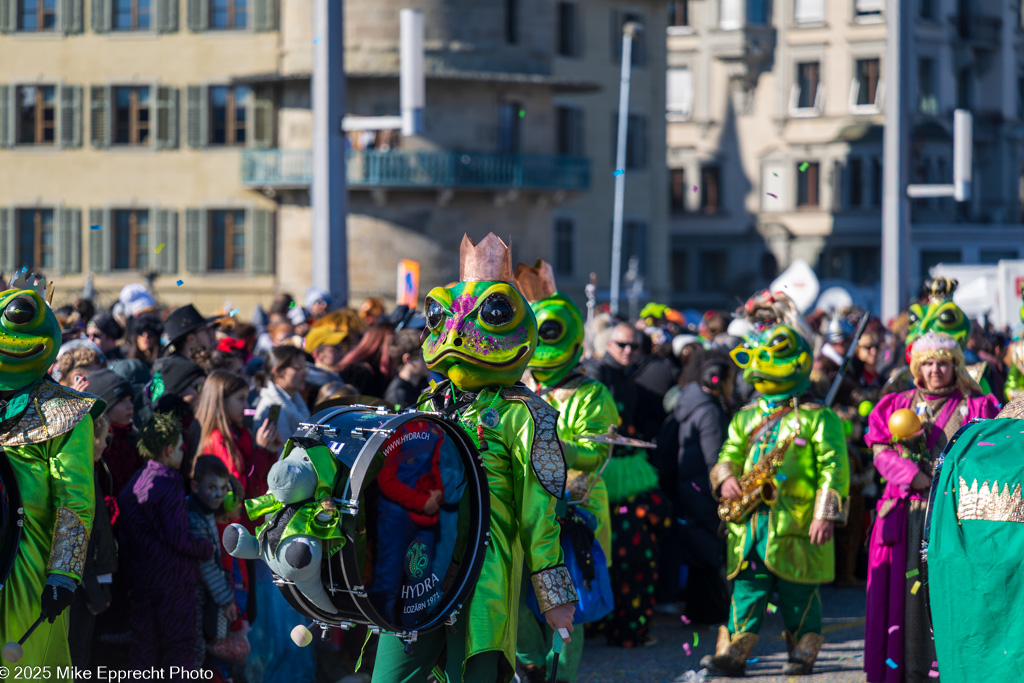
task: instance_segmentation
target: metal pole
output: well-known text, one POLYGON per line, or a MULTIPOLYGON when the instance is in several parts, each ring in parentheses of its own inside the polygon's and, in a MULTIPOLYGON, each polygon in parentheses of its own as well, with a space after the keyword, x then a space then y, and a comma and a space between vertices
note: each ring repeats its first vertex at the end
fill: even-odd
POLYGON ((636 22, 627 22, 623 27, 623 36, 618 115, 615 185, 614 192, 612 250, 610 294, 610 311, 613 316, 617 314, 619 308, 624 190, 627 142, 628 107, 630 87, 632 43, 634 37, 642 34, 643 26, 636 22))
POLYGON ((906 105, 907 100, 909 53, 909 30, 908 4, 902 0, 890 0, 886 7, 887 30, 885 76, 887 106, 890 110, 885 118, 884 131, 884 189, 882 227, 882 320, 887 321, 895 317, 908 302, 908 281, 910 277, 910 236, 909 203, 906 190, 908 177, 909 151, 909 129, 906 105))
POLYGON ((412 136, 422 134, 424 119, 425 93, 424 66, 424 19, 422 11, 411 9, 401 9, 400 14, 400 90, 402 129, 402 136, 412 136))
POLYGON ((314 56, 312 81, 313 137, 311 198, 312 210, 312 285, 328 290, 336 306, 347 305, 349 296, 346 219, 347 215, 347 195, 345 171, 345 141, 342 129, 345 106, 344 48, 343 33, 343 0, 314 0, 314 56))

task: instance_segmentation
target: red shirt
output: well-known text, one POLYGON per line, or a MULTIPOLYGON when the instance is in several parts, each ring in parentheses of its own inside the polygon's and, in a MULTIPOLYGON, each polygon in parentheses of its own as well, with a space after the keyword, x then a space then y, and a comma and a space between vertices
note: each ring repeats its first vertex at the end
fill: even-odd
MULTIPOLYGON (((231 434, 234 446, 241 457, 242 468, 237 467, 223 435, 219 430, 213 430, 202 447, 201 455, 214 455, 223 461, 232 475, 236 477, 242 485, 246 500, 266 494, 268 490, 267 479, 270 468, 277 459, 276 455, 255 444, 248 430, 233 428, 231 434)), ((256 525, 243 513, 240 523, 253 531, 256 525)))

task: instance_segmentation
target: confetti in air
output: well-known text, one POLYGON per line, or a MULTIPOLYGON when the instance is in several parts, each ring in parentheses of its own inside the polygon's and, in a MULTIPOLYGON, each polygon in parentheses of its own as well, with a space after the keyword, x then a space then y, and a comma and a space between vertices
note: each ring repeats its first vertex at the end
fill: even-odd
POLYGON ((898 666, 891 658, 887 658, 886 663, 890 668, 894 670, 898 668, 898 666))
POLYGON ((914 569, 912 570, 907 572, 906 574, 906 578, 909 579, 919 574, 919 570, 918 569, 914 569))
POLYGON ((915 581, 911 589, 911 594, 916 595, 921 586, 922 585, 920 581, 915 581))
POLYGON ((183 281, 181 280, 177 280, 176 283, 177 286, 179 287, 183 285, 183 281))
POLYGON ((694 647, 698 646, 699 644, 699 634, 695 632, 694 633, 694 644, 693 642, 694 647))
POLYGON ((683 643, 683 649, 687 656, 690 656, 692 652, 691 647, 689 643, 683 643))
POLYGON ((160 243, 157 247, 155 251, 156 254, 159 254, 164 249, 165 245, 165 243, 160 243))
POLYGON ((240 310, 239 308, 235 308, 230 311, 230 317, 234 317, 240 310))
POLYGON ((765 193, 770 197, 771 197, 775 199, 778 199, 777 195, 776 195, 772 193, 765 193))
POLYGON ((887 630, 890 635, 900 628, 899 625, 893 625, 887 630))
POLYGON ((807 162, 803 162, 800 166, 799 168, 800 172, 805 172, 809 167, 809 163, 807 162))
POLYGON ((681 615, 681 619, 684 624, 689 624, 691 623, 689 619, 688 619, 686 615, 681 615))
POLYGON ((767 603, 767 610, 770 614, 774 614, 777 610, 777 606, 771 603, 767 603))
POLYGON ((294 308, 296 304, 295 301, 292 301, 289 306, 289 310, 290 309, 294 308))
POLYGON ((624 174, 624 170, 622 169, 618 169, 613 172, 613 176, 616 177, 620 176, 624 174))
POLYGON ((99 230, 103 227, 101 225, 97 224, 98 225, 94 225, 90 226, 91 230, 99 230))
POLYGON ((698 192, 698 186, 693 186, 693 191, 694 193, 698 192))

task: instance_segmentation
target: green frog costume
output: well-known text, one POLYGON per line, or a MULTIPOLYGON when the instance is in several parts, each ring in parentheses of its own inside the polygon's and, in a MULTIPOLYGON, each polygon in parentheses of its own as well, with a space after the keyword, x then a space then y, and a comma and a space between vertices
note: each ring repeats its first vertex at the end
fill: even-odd
MULTIPOLYGON (((1005 385, 1005 396, 1008 402, 1024 395, 1024 330, 1018 329, 1014 333, 1012 342, 1008 345, 1007 356, 1007 363, 1009 367, 1008 376, 1005 385)), ((1024 324, 1024 280, 1019 285, 1019 293, 1022 299, 1022 305, 1019 312, 1020 320, 1024 324)))
MULTIPOLYGON (((579 367, 583 347, 584 327, 582 316, 575 303, 557 291, 552 267, 540 259, 533 268, 519 263, 515 272, 515 284, 529 302, 537 318, 538 344, 524 376, 524 383, 558 411, 557 431, 569 466, 568 485, 572 498, 580 501, 588 488, 593 485, 586 502, 581 506, 598 520, 596 535, 609 564, 611 560, 611 522, 607 488, 598 471, 608 456, 608 445, 592 441, 580 440, 579 436, 605 434, 620 421, 614 401, 608 389, 601 383, 585 376, 579 367)), ((552 631, 521 604, 519 612, 519 634, 518 657, 527 666, 550 670, 553 660, 552 631)), ((559 662, 559 680, 574 682, 582 654, 584 640, 580 629, 562 652, 559 662)))
POLYGON ((746 379, 763 397, 739 411, 732 420, 717 463, 710 473, 714 496, 719 497, 723 483, 731 477, 741 478, 779 447, 785 451, 783 461, 770 481, 778 492, 773 504, 758 504, 744 521, 728 524, 727 573, 735 581, 729 624, 720 627, 716 653, 702 663, 726 674, 742 674, 759 632, 771 593, 778 590, 789 657, 783 674, 809 674, 822 644, 820 584, 834 579, 834 545, 831 539, 819 546, 813 545, 809 537, 812 520, 845 522, 845 501, 848 495, 849 469, 845 437, 841 421, 830 409, 805 397, 812 365, 810 335, 788 296, 765 292, 747 302, 745 312, 757 335, 730 353, 746 379))
POLYGON ((579 600, 563 559, 555 510, 566 489, 566 464, 557 432, 557 412, 518 381, 538 344, 536 317, 521 293, 513 285, 509 248, 491 233, 477 245, 466 235, 461 243, 460 282, 431 290, 425 300, 427 336, 423 346, 427 367, 448 377, 420 402, 457 420, 478 444, 487 475, 490 503, 490 539, 479 580, 452 633, 442 628, 420 636, 412 654, 404 654, 404 642, 392 635, 382 635, 373 676, 374 683, 424 682, 431 667, 442 682, 509 682, 514 675, 520 589, 525 561, 542 612, 579 600))
POLYGON ((41 614, 48 616, 23 645, 24 654, 18 666, 70 666, 67 609, 81 580, 94 511, 92 415, 101 414, 105 403, 55 383, 45 375, 57 356, 61 337, 58 321, 42 295, 46 289, 45 278, 24 274, 24 268, 9 289, 0 294, 0 410, 3 414, 0 442, 19 489, 23 510, 21 534, 16 560, 0 591, 0 642, 18 641, 41 614))

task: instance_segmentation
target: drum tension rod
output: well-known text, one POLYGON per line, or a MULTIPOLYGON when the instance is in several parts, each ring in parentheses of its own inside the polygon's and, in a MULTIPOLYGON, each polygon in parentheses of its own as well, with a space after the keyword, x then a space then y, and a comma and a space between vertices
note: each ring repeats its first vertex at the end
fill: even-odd
POLYGON ((395 429, 381 428, 372 428, 358 427, 351 430, 350 436, 353 438, 359 438, 364 440, 368 438, 367 434, 383 434, 385 437, 390 436, 395 433, 395 429))
POLYGON ((358 499, 345 499, 333 498, 334 501, 340 513, 344 514, 355 515, 358 513, 359 508, 358 499))

